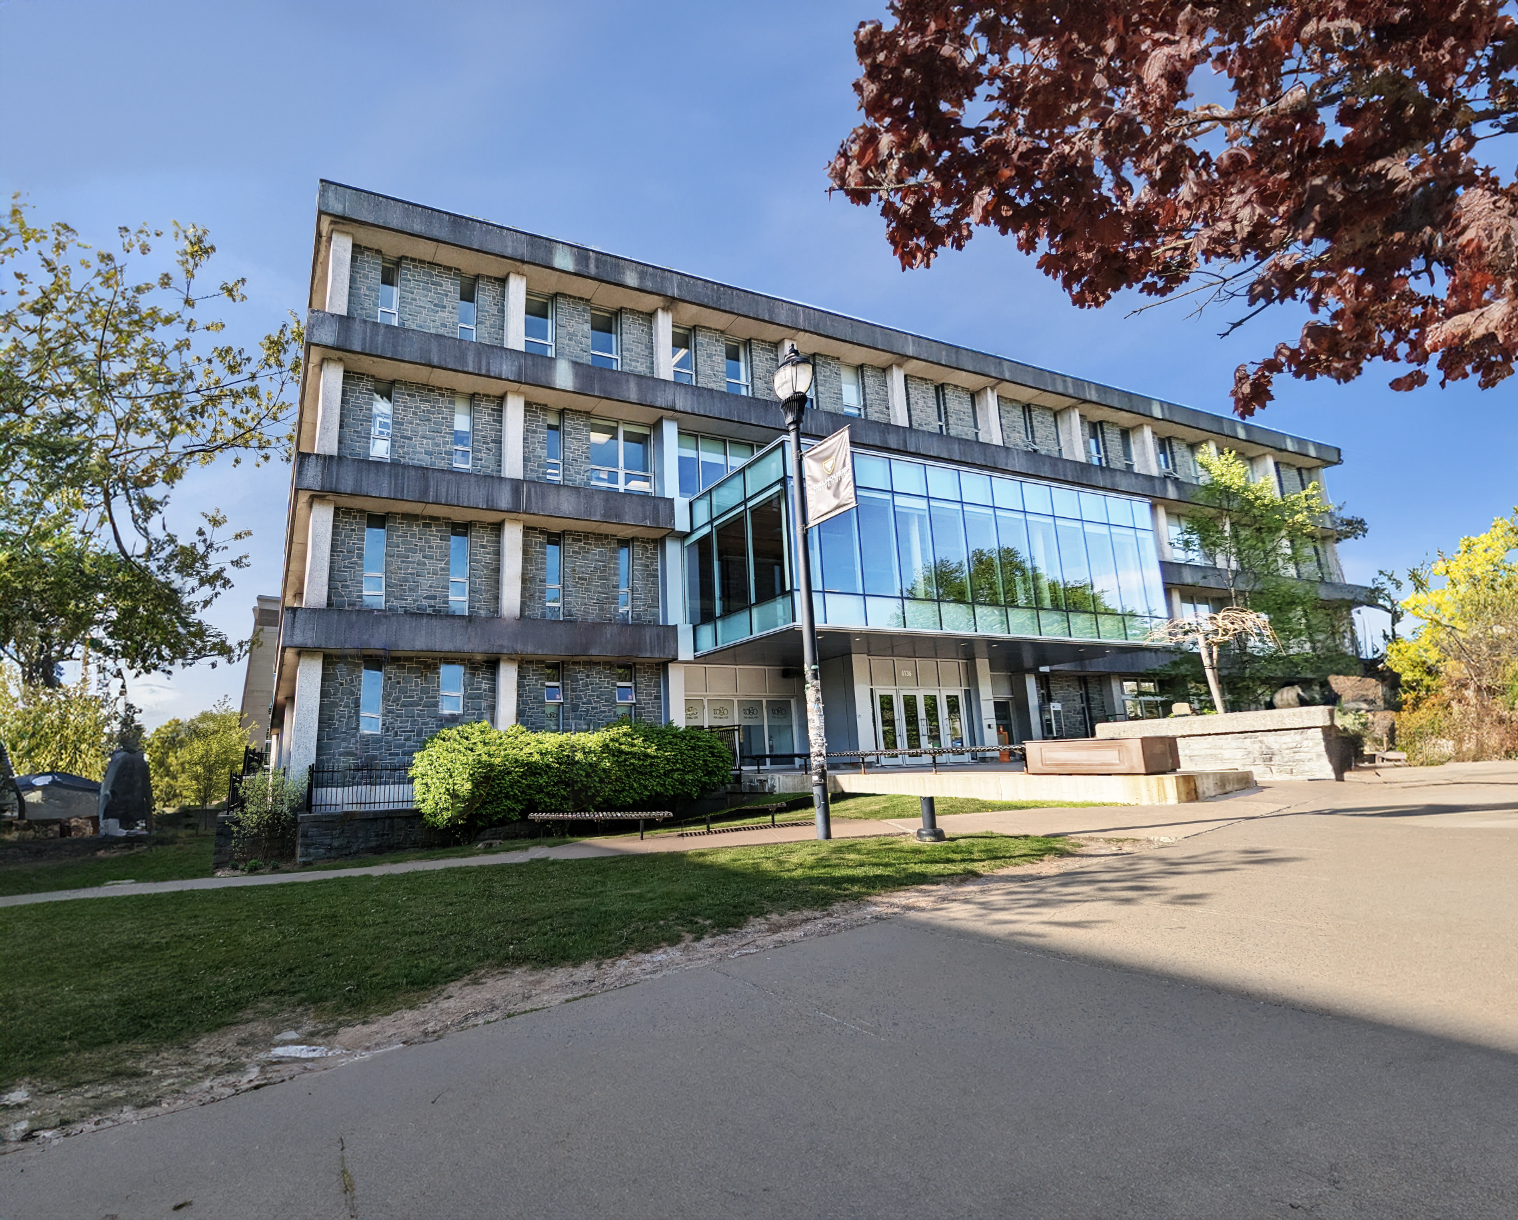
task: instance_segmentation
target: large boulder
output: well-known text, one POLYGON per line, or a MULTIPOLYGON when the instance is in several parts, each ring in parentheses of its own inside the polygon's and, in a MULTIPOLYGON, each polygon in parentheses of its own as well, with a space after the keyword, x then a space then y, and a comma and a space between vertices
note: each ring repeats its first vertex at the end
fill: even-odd
POLYGON ((149 766, 144 754, 139 751, 117 750, 112 755, 100 788, 98 809, 101 834, 119 834, 136 827, 150 830, 153 805, 149 766))

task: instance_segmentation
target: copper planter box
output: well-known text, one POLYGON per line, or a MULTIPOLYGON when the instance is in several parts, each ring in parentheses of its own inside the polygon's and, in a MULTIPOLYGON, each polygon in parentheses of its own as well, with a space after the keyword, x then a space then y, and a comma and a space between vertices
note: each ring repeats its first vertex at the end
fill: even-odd
POLYGON ((1026 771, 1031 774, 1098 775, 1157 774, 1172 772, 1180 768, 1175 738, 1154 736, 1137 738, 1026 741, 1026 771))

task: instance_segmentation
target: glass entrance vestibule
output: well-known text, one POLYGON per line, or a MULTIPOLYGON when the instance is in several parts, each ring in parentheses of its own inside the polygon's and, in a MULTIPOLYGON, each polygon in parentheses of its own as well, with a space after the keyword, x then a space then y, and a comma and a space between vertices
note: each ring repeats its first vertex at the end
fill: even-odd
MULTIPOLYGON (((952 661, 871 658, 869 700, 876 749, 891 750, 946 749, 975 745, 975 721, 963 663, 952 661)), ((885 758, 885 763, 898 763, 909 760, 885 758)))

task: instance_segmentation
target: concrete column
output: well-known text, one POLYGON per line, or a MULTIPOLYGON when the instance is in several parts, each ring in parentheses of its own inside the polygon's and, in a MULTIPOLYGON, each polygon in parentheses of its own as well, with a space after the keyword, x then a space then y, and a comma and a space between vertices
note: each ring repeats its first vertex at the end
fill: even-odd
POLYGON ((313 451, 320 454, 337 455, 340 423, 344 367, 341 361, 330 359, 323 359, 321 368, 318 395, 317 416, 313 451))
POLYGON ((1135 470, 1140 473, 1158 476, 1161 472, 1159 467, 1158 454, 1154 432, 1149 424, 1140 424, 1132 430, 1134 448, 1135 470))
POLYGON ((348 313, 350 270, 352 247, 352 237, 350 233, 334 231, 330 237, 329 245, 326 288, 324 308, 329 313, 344 315, 348 313))
POLYGON ((502 477, 520 479, 524 477, 525 409, 525 399, 521 393, 510 392, 505 395, 503 407, 502 477))
POLYGON ((1179 590, 1172 588, 1166 590, 1170 611, 1170 617, 1173 619, 1178 619, 1182 617, 1181 597, 1179 590))
POLYGON ((1272 492, 1279 494, 1279 483, 1274 456, 1266 452, 1253 458, 1250 462, 1251 477, 1255 482, 1266 481, 1272 492))
POLYGON ((678 425, 675 419, 667 417, 659 420, 655 426, 653 439, 654 479, 654 495, 662 497, 675 498, 679 496, 678 452, 678 425))
POLYGON ((670 536, 665 538, 661 553, 661 619, 663 623, 678 625, 684 622, 684 606, 683 547, 679 537, 670 536))
POLYGON ((294 779, 314 765, 316 759, 323 657, 323 653, 306 651, 298 654, 293 713, 289 730, 289 759, 287 774, 294 779))
POLYGON ((977 423, 981 441, 1003 447, 1004 441, 996 391, 994 387, 986 387, 975 394, 974 401, 977 423))
POLYGON ((1027 704, 1029 711, 1029 740, 1043 740, 1043 730, 1040 706, 1040 697, 1036 675, 1030 673, 1024 675, 1027 704))
POLYGON ((1058 411, 1055 416, 1062 456, 1072 461, 1087 461, 1085 432, 1080 412, 1077 407, 1071 406, 1058 411))
POLYGON ((1173 559, 1170 543, 1168 521, 1168 512, 1164 505, 1154 502, 1151 506, 1151 511, 1158 558, 1163 561, 1173 559))
POLYGON ((653 321, 654 366, 656 377, 670 381, 674 379, 672 340, 672 311, 666 307, 654 310, 653 321))
POLYGON ((907 401, 904 368, 899 365, 892 365, 887 369, 888 399, 891 423, 903 427, 910 427, 910 419, 907 401))
POLYGON ((313 499, 310 508, 303 588, 302 605, 307 608, 325 608, 328 604, 334 504, 329 500, 313 499))
POLYGON ((1123 677, 1116 675, 1110 675, 1107 680, 1109 685, 1108 699, 1111 710, 1111 718, 1115 720, 1127 720, 1123 688, 1123 677))
POLYGON ((986 745, 996 744, 996 731, 993 702, 991 672, 988 658, 977 657, 972 661, 981 731, 980 739, 971 744, 986 745))
POLYGON ((518 662, 517 658, 499 657, 497 663, 497 691, 494 728, 504 729, 518 722, 517 705, 518 681, 518 662))
POLYGON ((863 654, 851 653, 852 680, 854 691, 855 729, 859 749, 880 748, 875 736, 871 678, 869 670, 869 657, 863 654))
POLYGON ((521 619, 523 525, 521 521, 507 520, 502 523, 499 603, 500 617, 507 619, 521 619))
POLYGON ((674 661, 666 665, 666 696, 668 700, 665 719, 681 727, 686 727, 685 700, 685 666, 682 662, 674 661))
POLYGON ((503 346, 515 350, 525 350, 525 317, 526 277, 519 274, 511 273, 506 277, 505 300, 505 316, 503 336, 503 346))

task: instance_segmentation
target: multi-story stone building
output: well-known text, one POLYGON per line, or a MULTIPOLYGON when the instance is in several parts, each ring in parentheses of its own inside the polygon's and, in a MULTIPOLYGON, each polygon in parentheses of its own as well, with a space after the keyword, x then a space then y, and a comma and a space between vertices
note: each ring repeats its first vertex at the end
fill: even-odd
MULTIPOLYGON (((1341 459, 1333 446, 498 225, 325 182, 320 187, 305 365, 289 511, 273 721, 278 759, 291 768, 406 761, 430 733, 461 720, 565 730, 602 726, 616 717, 739 728, 746 754, 782 756, 804 748, 781 410, 770 384, 780 353, 793 344, 816 361, 811 437, 851 428, 860 506, 816 530, 814 577, 829 747, 836 750, 1088 735, 1095 721, 1159 713, 1159 693, 1139 676, 1155 662, 1143 639, 1152 624, 1220 598, 1221 573, 1176 553, 1172 540, 1194 497, 1200 449, 1233 448, 1285 491, 1301 489, 1341 459)), ((1327 529, 1307 571, 1328 598, 1352 602, 1327 529)))

